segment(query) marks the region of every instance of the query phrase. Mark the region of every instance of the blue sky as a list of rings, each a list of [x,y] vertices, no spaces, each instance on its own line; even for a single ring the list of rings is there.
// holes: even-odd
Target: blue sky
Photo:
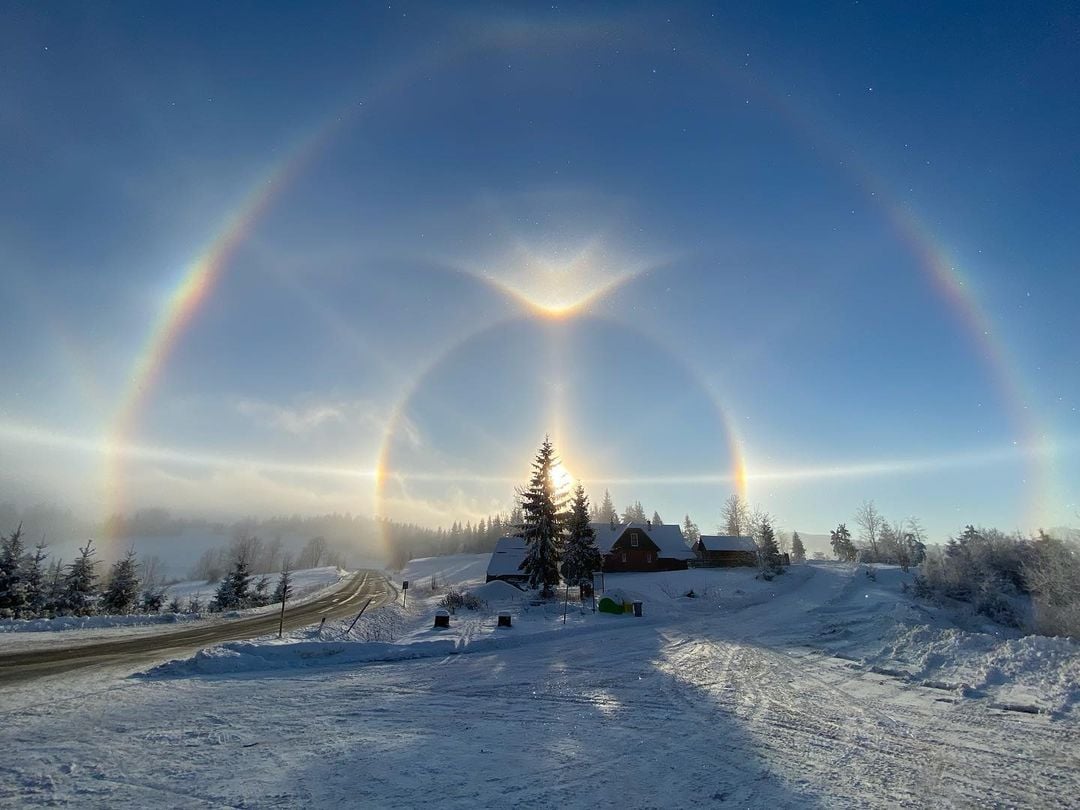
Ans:
[[[940,4],[534,5],[183,4],[8,5],[0,37],[0,271],[7,305],[1,324],[0,454],[6,499],[56,501],[95,515],[122,504],[222,516],[269,512],[373,511],[432,525],[508,509],[537,443],[551,431],[569,467],[590,488],[713,528],[742,448],[750,500],[774,513],[783,527],[826,532],[871,497],[889,517],[920,516],[937,540],[971,522],[1016,529],[1077,523],[1080,510],[1080,271],[1080,116],[1078,20],[1067,4]],[[118,430],[140,356],[167,314],[170,294],[271,178],[270,201],[238,236],[211,288],[173,343],[129,425]],[[949,298],[927,263],[935,258],[962,282],[962,303]],[[376,498],[373,472],[382,459],[386,486]]]

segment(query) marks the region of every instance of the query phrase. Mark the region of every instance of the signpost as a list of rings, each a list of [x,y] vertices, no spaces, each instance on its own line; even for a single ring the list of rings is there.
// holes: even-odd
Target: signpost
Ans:
[[[407,591],[409,587],[409,581],[403,579],[402,583],[403,603],[403,608],[406,603]]]

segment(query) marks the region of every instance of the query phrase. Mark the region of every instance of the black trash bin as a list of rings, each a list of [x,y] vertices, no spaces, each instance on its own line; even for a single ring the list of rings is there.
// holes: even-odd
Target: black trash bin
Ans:
[[[636,600],[632,602],[634,617],[642,617],[643,613],[643,602],[639,600]]]

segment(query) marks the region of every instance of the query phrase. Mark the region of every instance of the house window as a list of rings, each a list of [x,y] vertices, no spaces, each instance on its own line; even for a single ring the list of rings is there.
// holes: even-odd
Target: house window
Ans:
[[[651,552],[647,554],[647,561],[648,563],[652,563],[652,556]]]
[[[639,546],[639,538],[637,533],[633,532],[630,536],[630,543],[631,547],[636,548]]]
[[[622,563],[626,563],[627,561],[627,555],[624,551],[621,555],[621,559]]]

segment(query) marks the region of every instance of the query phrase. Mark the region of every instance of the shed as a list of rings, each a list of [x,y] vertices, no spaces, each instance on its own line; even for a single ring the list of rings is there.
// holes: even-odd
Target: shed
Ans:
[[[701,535],[694,548],[701,565],[711,567],[756,566],[758,561],[758,550],[754,538],[747,536],[721,535]]]

